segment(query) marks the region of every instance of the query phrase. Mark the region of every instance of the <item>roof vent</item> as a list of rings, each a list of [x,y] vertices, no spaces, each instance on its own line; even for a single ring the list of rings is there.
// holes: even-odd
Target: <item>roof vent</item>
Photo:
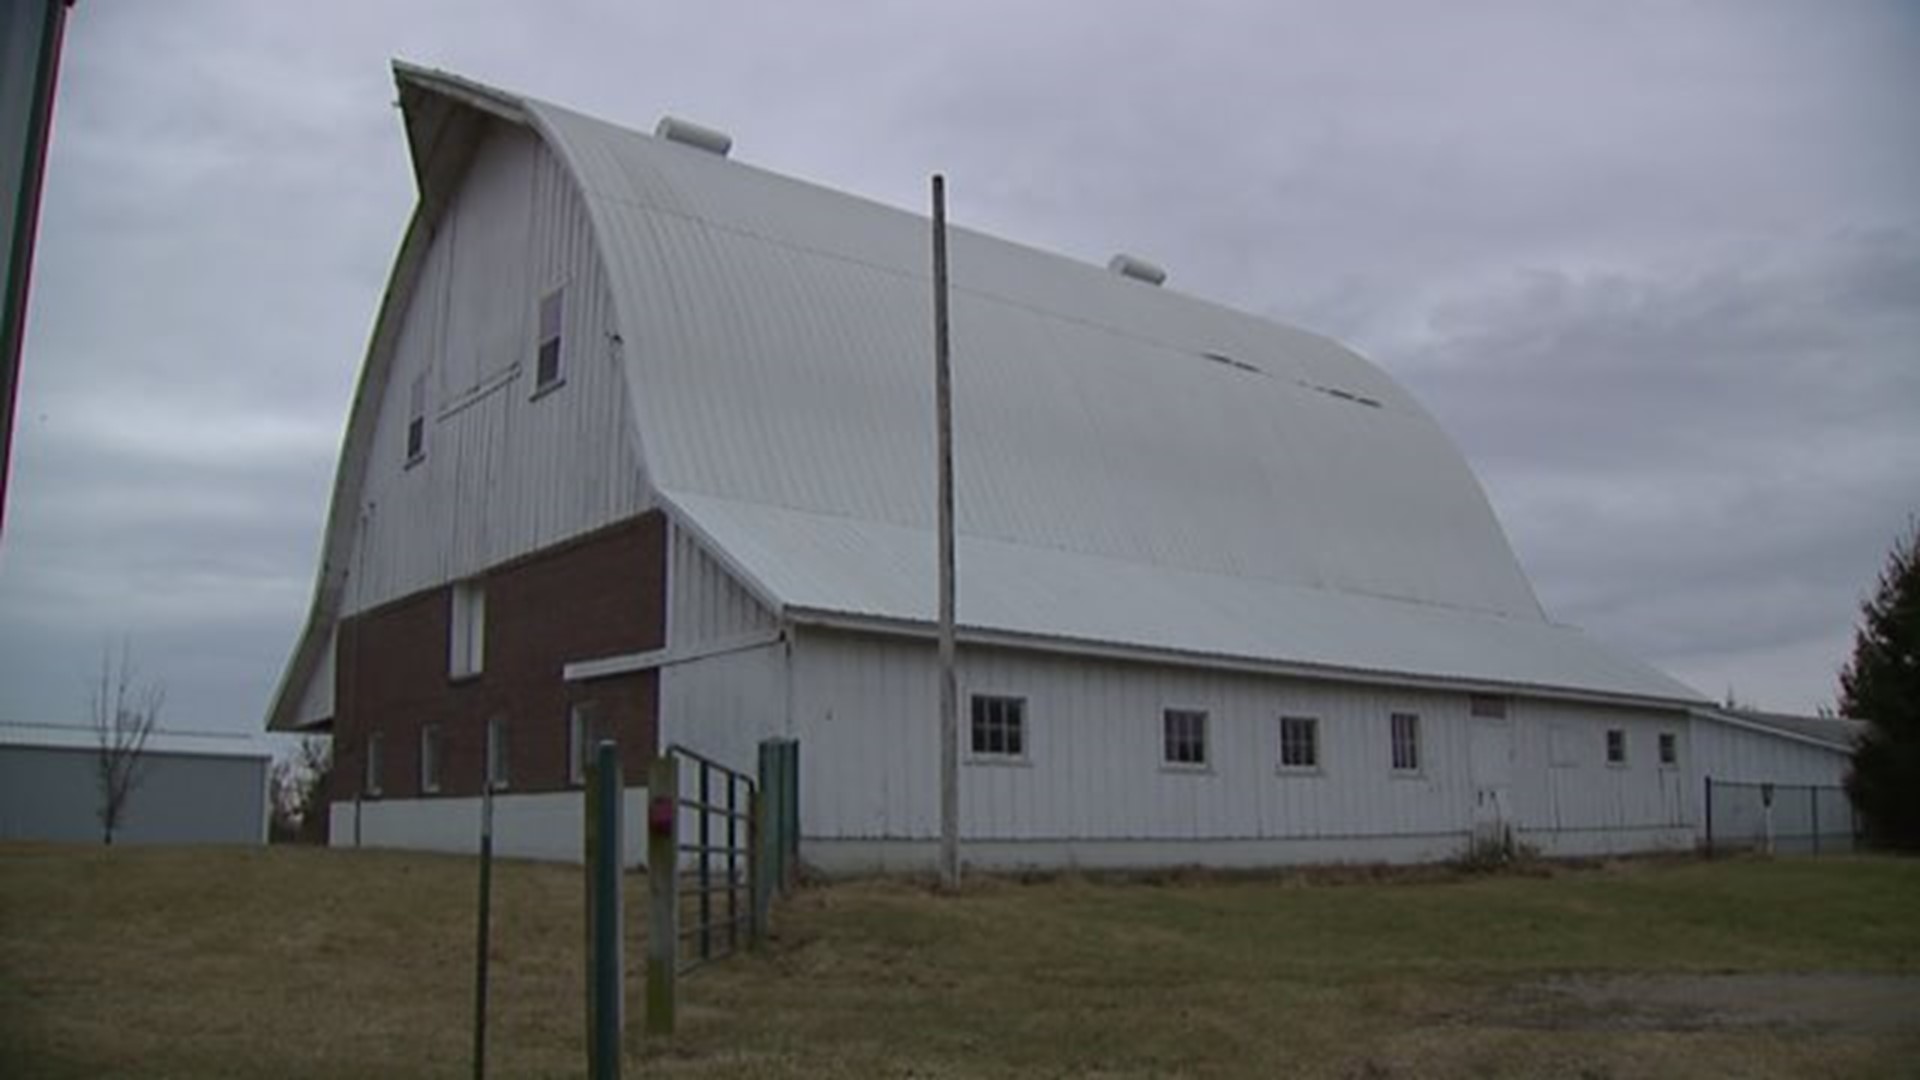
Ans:
[[[1114,255],[1109,261],[1108,269],[1123,276],[1144,282],[1158,287],[1166,280],[1167,274],[1163,268],[1146,260],[1128,254],[1123,253]]]
[[[662,116],[655,129],[655,137],[680,143],[724,157],[728,156],[732,143],[731,137],[724,132],[671,116]]]

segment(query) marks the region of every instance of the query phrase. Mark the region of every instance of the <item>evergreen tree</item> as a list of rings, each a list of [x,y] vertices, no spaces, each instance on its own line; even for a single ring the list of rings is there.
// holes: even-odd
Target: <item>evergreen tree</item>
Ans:
[[[1868,721],[1868,729],[1855,751],[1846,785],[1872,840],[1899,849],[1920,850],[1920,519],[1914,519],[1904,540],[1891,551],[1874,595],[1862,605],[1863,620],[1857,632],[1853,655],[1840,677],[1842,714]]]

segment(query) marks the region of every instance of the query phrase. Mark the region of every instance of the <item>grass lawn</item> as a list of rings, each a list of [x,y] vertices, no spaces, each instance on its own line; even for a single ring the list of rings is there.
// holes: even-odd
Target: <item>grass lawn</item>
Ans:
[[[947,900],[905,881],[856,882],[806,890],[780,906],[769,949],[694,973],[682,983],[681,1033],[667,1046],[641,1036],[644,881],[629,879],[629,1075],[910,1075],[1739,1076],[1920,1076],[1920,860],[1853,857],[1810,860],[1651,861],[1508,875],[1338,873],[1246,878],[983,880]],[[301,849],[241,851],[17,847],[0,847],[0,1076],[460,1076],[469,1070],[475,864],[466,858]],[[578,1075],[583,1067],[581,873],[575,868],[508,862],[495,866],[491,1063],[494,1075]]]

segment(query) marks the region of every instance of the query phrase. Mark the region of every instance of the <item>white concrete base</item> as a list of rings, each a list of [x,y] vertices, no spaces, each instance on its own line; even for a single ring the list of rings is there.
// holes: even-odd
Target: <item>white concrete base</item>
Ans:
[[[1411,835],[1292,838],[1182,839],[1053,839],[1029,841],[962,841],[961,856],[965,866],[985,871],[1150,869],[1188,866],[1221,869],[1250,869],[1285,866],[1355,864],[1413,864],[1439,862],[1466,855],[1470,838],[1466,831]],[[811,869],[833,876],[879,873],[931,873],[937,869],[938,842],[932,839],[849,839],[805,837],[802,843],[801,858]],[[1518,833],[1516,839],[1548,857],[1579,857],[1692,849],[1692,829],[1683,826]]]
[[[1548,858],[1577,858],[1664,852],[1683,852],[1693,850],[1696,844],[1695,832],[1690,825],[1559,830],[1517,830],[1516,840]]]
[[[1148,869],[1190,866],[1224,869],[1248,869],[1275,866],[1350,863],[1417,863],[1442,861],[1465,853],[1468,839],[1463,832],[1402,836],[1311,838],[1163,839],[1055,839],[1028,841],[962,841],[961,856],[964,866],[987,871]],[[802,840],[801,858],[811,868],[830,875],[935,871],[939,842],[931,839],[839,839],[807,837]]]
[[[330,846],[380,848],[472,854],[478,852],[482,802],[477,796],[421,799],[384,799],[332,804],[330,822]],[[578,863],[584,861],[583,793],[576,791],[546,793],[500,793],[494,800],[494,852],[497,856]],[[626,866],[645,866],[647,789],[629,787],[623,794],[623,842]]]

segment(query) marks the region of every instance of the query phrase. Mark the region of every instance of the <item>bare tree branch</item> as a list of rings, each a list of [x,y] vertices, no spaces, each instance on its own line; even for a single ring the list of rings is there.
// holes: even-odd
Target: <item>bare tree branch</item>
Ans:
[[[123,644],[117,659],[110,650],[103,650],[99,675],[91,690],[91,717],[97,740],[96,771],[100,798],[99,815],[103,830],[103,844],[112,845],[115,831],[123,824],[128,801],[142,778],[142,764],[147,741],[157,723],[164,700],[164,686],[153,682],[139,683],[129,645]]]

